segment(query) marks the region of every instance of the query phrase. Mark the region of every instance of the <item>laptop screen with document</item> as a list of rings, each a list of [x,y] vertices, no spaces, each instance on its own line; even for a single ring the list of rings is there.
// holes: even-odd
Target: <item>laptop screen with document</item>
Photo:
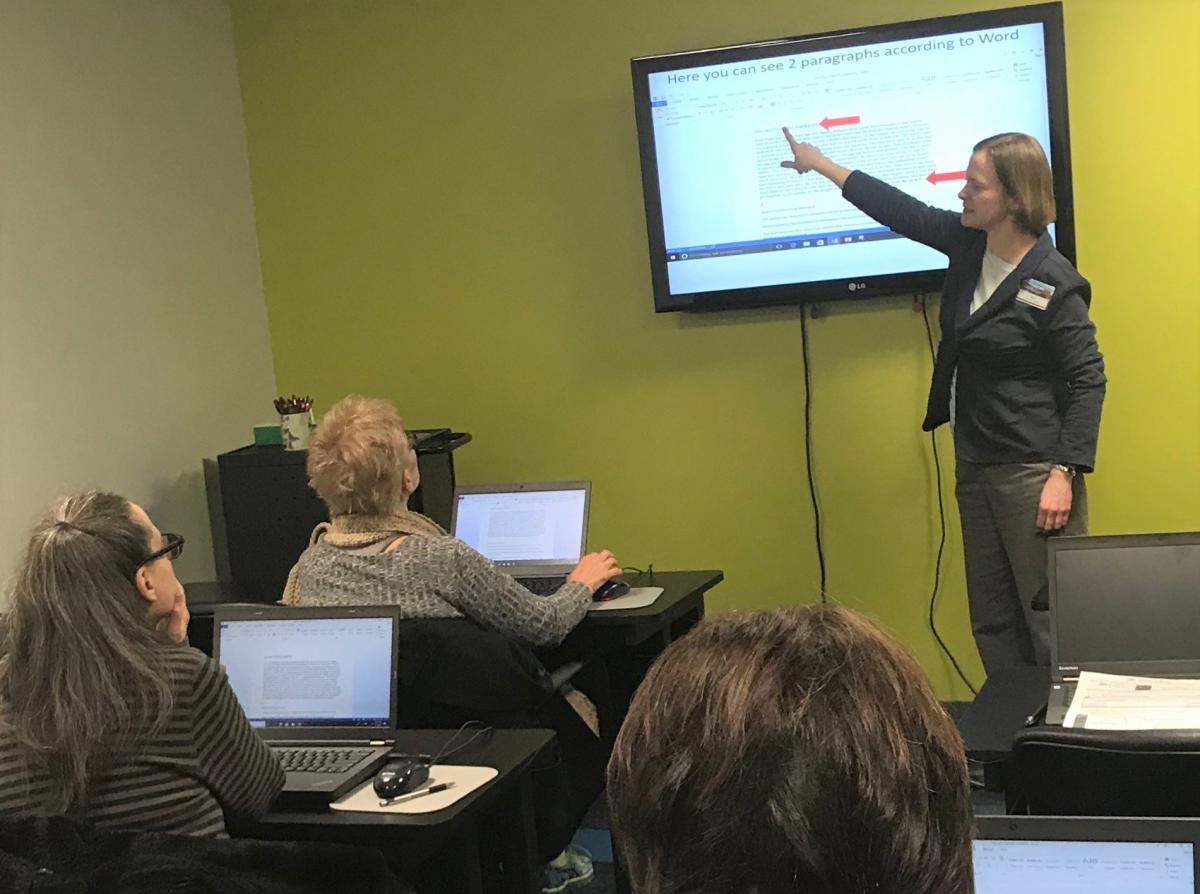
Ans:
[[[361,727],[366,728],[390,728],[392,721],[392,677],[394,616],[377,617],[307,617],[248,619],[218,619],[219,657],[234,692],[252,726],[259,728]]]
[[[972,847],[976,894],[1148,894],[1197,894],[1196,872],[1198,824],[1196,820],[993,816],[977,818],[978,830]]]
[[[590,486],[587,481],[528,484],[461,486],[456,489],[451,533],[500,567],[507,569],[546,566],[571,568],[579,561],[585,549]]]

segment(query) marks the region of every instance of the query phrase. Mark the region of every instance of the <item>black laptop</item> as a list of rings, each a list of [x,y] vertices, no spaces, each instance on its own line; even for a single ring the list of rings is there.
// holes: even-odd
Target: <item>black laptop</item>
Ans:
[[[1199,894],[1200,819],[1095,818],[1083,817],[991,816],[977,818],[977,835],[972,847],[976,894]]]
[[[217,609],[214,620],[214,658],[224,667],[233,690],[252,726],[279,756],[287,777],[277,807],[323,808],[374,773],[390,752],[395,737],[398,611],[393,607],[317,608],[313,607],[240,606]]]
[[[1081,671],[1156,677],[1200,678],[1200,532],[1050,538],[1048,563],[1051,634],[1051,682],[1045,723],[1062,725]]]

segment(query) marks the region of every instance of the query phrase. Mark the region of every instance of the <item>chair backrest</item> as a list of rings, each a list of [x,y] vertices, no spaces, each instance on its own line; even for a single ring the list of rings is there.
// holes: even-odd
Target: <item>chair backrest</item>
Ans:
[[[398,720],[400,727],[454,729],[473,719],[497,728],[546,728],[555,731],[556,740],[553,753],[542,755],[532,769],[535,827],[541,858],[548,861],[560,852],[571,840],[584,815],[603,788],[604,770],[608,755],[607,743],[595,737],[558,691],[549,673],[532,651],[496,631],[484,629],[469,619],[413,619],[400,621],[398,670],[399,688]]]
[[[411,887],[392,874],[382,853],[375,848],[320,841],[300,843],[243,839],[210,839],[159,832],[110,829],[68,817],[0,816],[0,891],[36,891],[42,894],[79,894],[96,891],[119,891],[123,894],[159,894],[164,891],[192,894],[219,891],[223,894],[326,894],[331,891],[353,890],[365,894],[414,894]]]
[[[1053,815],[1200,817],[1200,731],[1182,730],[1144,731],[1105,731],[1053,727],[1035,727],[1017,732],[1012,746],[1019,792],[1031,814]]]
[[[549,674],[533,652],[497,631],[484,629],[467,618],[457,619],[407,619],[400,622],[398,639],[399,725],[406,728],[456,726],[468,719],[484,720],[496,726],[538,727],[537,713],[555,693]]]

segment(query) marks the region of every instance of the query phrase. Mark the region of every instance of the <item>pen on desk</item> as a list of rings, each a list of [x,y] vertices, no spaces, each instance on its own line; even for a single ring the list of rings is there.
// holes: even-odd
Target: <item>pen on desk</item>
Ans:
[[[381,799],[379,803],[381,807],[390,805],[399,801],[405,801],[429,794],[441,792],[454,787],[454,782],[436,784],[428,788],[403,795],[390,799]]]

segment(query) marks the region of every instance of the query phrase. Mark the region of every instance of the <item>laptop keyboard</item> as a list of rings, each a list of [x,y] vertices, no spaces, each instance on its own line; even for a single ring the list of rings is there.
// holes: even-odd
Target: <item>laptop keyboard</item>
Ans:
[[[565,583],[565,577],[552,577],[550,578],[524,578],[518,579],[518,582],[537,595],[546,596],[551,595]]]
[[[295,747],[281,748],[277,747],[272,750],[278,757],[284,772],[336,773],[345,772],[363,759],[372,754],[373,748]]]

